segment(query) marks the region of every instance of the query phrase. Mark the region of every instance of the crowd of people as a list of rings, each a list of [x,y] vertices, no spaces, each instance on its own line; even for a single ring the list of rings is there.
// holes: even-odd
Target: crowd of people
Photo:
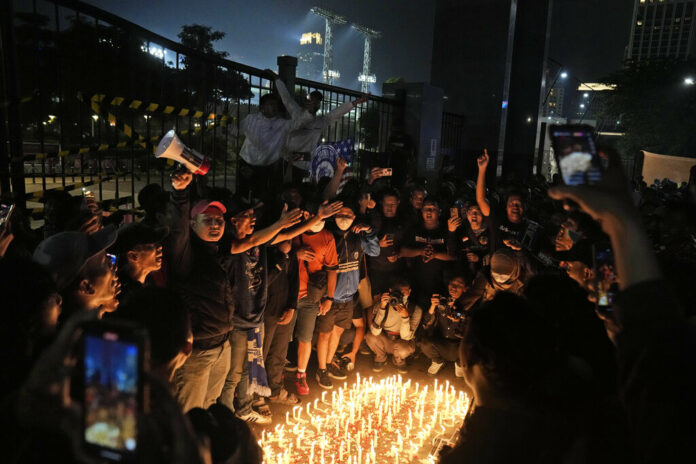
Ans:
[[[475,399],[475,406],[461,431],[458,443],[441,454],[441,462],[693,462],[696,457],[696,357],[693,278],[696,264],[696,174],[682,187],[666,182],[628,184],[611,149],[601,153],[610,163],[599,186],[572,187],[550,184],[538,175],[522,183],[509,178],[492,187],[486,150],[477,159],[478,177],[469,181],[447,173],[434,184],[408,175],[394,176],[387,166],[364,160],[368,168],[345,183],[348,162],[338,158],[333,176],[314,183],[280,182],[278,163],[290,164],[339,113],[316,117],[321,94],[310,95],[304,108],[293,105],[279,80],[280,99],[270,94],[261,101],[261,112],[244,125],[250,131],[241,156],[252,170],[249,185],[274,179],[278,182],[257,195],[207,186],[206,178],[179,169],[171,173],[171,186],[148,185],[137,195],[145,217],[131,218],[105,212],[93,198],[57,192],[47,198],[43,228],[32,231],[19,209],[0,231],[0,294],[3,310],[1,357],[7,370],[2,390],[10,462],[91,461],[82,448],[81,403],[74,380],[76,334],[84,320],[128,320],[148,329],[152,356],[147,373],[152,403],[139,433],[148,435],[143,462],[261,462],[261,452],[247,423],[273,423],[272,404],[295,405],[310,393],[310,359],[316,355],[315,388],[329,389],[350,375],[369,353],[373,372],[389,369],[408,377],[415,357],[428,358],[427,374],[437,377],[448,362]],[[598,274],[597,249],[611,248],[614,260]],[[599,293],[600,277],[611,282]],[[291,117],[281,117],[284,104]]]

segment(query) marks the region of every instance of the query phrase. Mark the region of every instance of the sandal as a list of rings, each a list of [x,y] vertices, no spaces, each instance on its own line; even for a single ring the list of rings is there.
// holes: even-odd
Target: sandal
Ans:
[[[287,391],[288,390],[282,388],[278,396],[268,398],[269,402],[277,404],[292,405],[298,404],[300,401],[299,397],[292,393]]]

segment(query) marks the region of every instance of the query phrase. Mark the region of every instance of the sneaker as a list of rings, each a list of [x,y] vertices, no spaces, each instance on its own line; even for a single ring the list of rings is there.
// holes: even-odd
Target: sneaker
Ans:
[[[344,369],[340,368],[342,367],[333,363],[328,366],[327,365],[328,374],[331,378],[335,379],[342,380],[347,378],[347,376]]]
[[[372,354],[372,352],[365,342],[362,342],[359,348],[359,353],[364,355],[368,355]]]
[[[459,366],[459,365],[456,361],[455,364],[455,376],[459,378],[463,378],[464,376],[464,367]]]
[[[288,392],[285,388],[281,388],[281,389],[278,395],[269,397],[268,400],[270,403],[288,405],[293,405],[297,404],[301,401],[294,393]]]
[[[238,418],[248,423],[254,423],[264,425],[269,424],[273,421],[271,416],[265,416],[253,410],[245,415],[241,415],[235,414]]]
[[[344,356],[337,360],[337,362],[338,366],[345,371],[349,372],[354,370],[355,366],[353,362],[346,356]]]
[[[440,362],[440,363],[433,361],[432,362],[427,371],[427,372],[429,376],[433,376],[437,375],[437,374],[443,366],[445,362]]]
[[[316,375],[316,379],[320,387],[327,389],[332,389],[333,385],[331,380],[329,376],[329,372],[328,369],[318,369]]]
[[[284,368],[285,371],[294,372],[296,372],[298,368],[296,363],[288,360],[286,358],[286,362]]]
[[[383,371],[386,362],[382,361],[380,362],[375,360],[374,362],[373,360],[373,364],[372,368],[373,372],[379,372]]]
[[[405,361],[398,362],[394,359],[392,359],[392,362],[398,373],[403,374],[408,374],[408,370],[407,365]]]
[[[309,394],[309,388],[307,384],[306,377],[306,372],[301,372],[303,373],[298,372],[296,378],[296,382],[295,382],[298,395],[304,396]]]

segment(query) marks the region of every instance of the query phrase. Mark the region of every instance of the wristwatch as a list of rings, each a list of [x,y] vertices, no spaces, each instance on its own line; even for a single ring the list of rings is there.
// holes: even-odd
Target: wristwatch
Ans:
[[[322,297],[322,302],[327,300],[333,302],[334,302],[334,298],[332,297],[331,297],[326,296]]]

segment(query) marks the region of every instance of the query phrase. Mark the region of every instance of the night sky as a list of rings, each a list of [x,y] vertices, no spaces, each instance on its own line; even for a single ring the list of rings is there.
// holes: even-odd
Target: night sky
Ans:
[[[276,67],[276,57],[282,54],[297,55],[301,32],[324,32],[323,20],[309,13],[309,8],[316,5],[331,9],[353,20],[383,32],[383,38],[373,41],[373,72],[377,75],[379,87],[385,79],[398,76],[410,81],[429,81],[435,0],[354,0],[348,1],[326,0],[197,0],[88,0],[89,3],[121,16],[154,32],[175,40],[182,24],[198,23],[226,32],[226,37],[216,47],[230,53],[230,59],[261,68]],[[585,82],[594,81],[620,67],[629,34],[633,0],[554,0],[549,56],[567,67],[573,76]],[[334,29],[334,63],[342,75],[340,85],[354,88],[358,86],[357,76],[362,66],[363,37],[345,24]]]

